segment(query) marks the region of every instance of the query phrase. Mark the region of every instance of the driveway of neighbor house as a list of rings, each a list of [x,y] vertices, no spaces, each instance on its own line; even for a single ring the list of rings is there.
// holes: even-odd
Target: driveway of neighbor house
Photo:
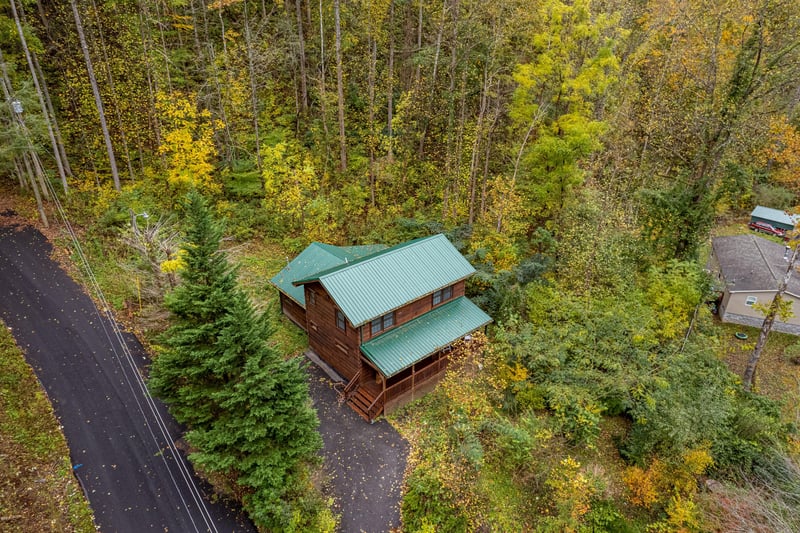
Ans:
[[[339,404],[337,393],[329,376],[313,362],[308,365],[311,395],[320,419],[320,429],[324,444],[323,452],[326,470],[330,476],[338,510],[342,516],[340,530],[344,533],[378,533],[387,532],[400,527],[400,516],[399,509],[402,483],[408,452],[408,445],[384,418],[370,425],[345,404]]]

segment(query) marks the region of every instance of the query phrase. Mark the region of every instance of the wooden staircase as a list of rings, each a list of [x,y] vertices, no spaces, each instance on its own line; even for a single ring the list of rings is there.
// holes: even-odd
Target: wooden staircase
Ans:
[[[360,371],[358,371],[339,394],[339,404],[346,403],[365,420],[372,423],[376,417],[383,413],[383,400],[377,400],[382,397],[381,390],[376,387],[372,382],[362,382],[362,376]]]
[[[349,406],[365,420],[371,422],[373,421],[377,414],[370,417],[369,413],[371,408],[374,410],[375,397],[368,392],[365,387],[358,387],[350,397],[347,402]]]

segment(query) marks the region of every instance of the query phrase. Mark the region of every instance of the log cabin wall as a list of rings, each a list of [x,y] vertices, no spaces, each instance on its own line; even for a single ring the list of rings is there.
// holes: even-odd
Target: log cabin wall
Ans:
[[[428,312],[433,308],[432,301],[432,295],[429,294],[400,308],[395,311],[395,327],[405,323]],[[453,285],[453,293],[451,298],[438,305],[440,305],[465,295],[465,281],[461,280]],[[371,326],[369,322],[361,327],[362,333],[362,343],[372,339]],[[374,336],[379,335],[384,332],[380,332]]]
[[[336,304],[319,282],[305,284],[307,330],[310,348],[343,377],[349,381],[361,368],[358,330],[345,320],[346,327],[345,332],[338,328],[336,321]]]
[[[304,330],[307,330],[306,321],[306,311],[298,304],[295,301],[288,297],[283,293],[279,293],[281,310],[287,317]]]

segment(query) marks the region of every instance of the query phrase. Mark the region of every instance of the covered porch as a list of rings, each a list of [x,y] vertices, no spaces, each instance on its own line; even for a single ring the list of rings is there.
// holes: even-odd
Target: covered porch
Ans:
[[[372,421],[382,414],[387,414],[431,391],[442,377],[449,363],[452,344],[491,322],[491,318],[465,297],[460,297],[361,345],[361,370],[348,384],[344,392],[346,400],[365,419]]]

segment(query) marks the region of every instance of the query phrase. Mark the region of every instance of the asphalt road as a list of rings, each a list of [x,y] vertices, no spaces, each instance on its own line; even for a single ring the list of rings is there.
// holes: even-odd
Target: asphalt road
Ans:
[[[12,213],[0,213],[0,316],[12,332],[45,389],[61,423],[70,448],[74,470],[88,496],[98,528],[103,532],[133,532],[255,531],[252,525],[240,512],[208,498],[209,488],[196,478],[185,460],[171,442],[180,436],[179,428],[160,402],[154,402],[145,395],[136,374],[146,362],[145,352],[134,336],[122,334],[129,352],[124,349],[109,322],[98,314],[92,302],[81,289],[50,257],[51,247],[42,234],[33,228],[3,225]]]

